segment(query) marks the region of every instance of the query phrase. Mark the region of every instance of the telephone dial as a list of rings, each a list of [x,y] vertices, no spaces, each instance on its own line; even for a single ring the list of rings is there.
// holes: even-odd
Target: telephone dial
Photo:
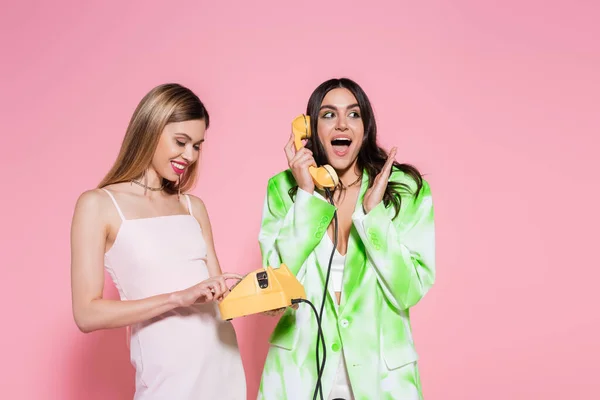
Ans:
[[[243,278],[219,304],[221,319],[228,320],[249,315],[291,306],[294,300],[306,299],[306,294],[302,285],[284,263],[277,268],[268,267],[258,269],[250,273]]]

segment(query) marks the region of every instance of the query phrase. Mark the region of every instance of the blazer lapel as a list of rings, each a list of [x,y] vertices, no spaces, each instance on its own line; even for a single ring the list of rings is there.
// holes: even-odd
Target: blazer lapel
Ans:
[[[316,255],[315,260],[321,281],[322,287],[324,287],[327,272],[333,249],[334,251],[333,244],[326,231],[321,240],[315,249]],[[327,302],[336,315],[337,318],[337,305],[335,301],[335,293],[331,284],[331,273],[330,273],[327,291]],[[315,195],[325,201],[329,201],[319,193],[315,191]],[[322,297],[322,289],[320,295]],[[315,307],[319,308],[316,304]]]
[[[359,289],[365,271],[366,261],[366,251],[357,231],[353,224],[352,226],[348,242],[347,252],[344,270],[342,292],[340,304],[340,314],[347,303],[348,304]],[[363,169],[363,173],[360,192],[355,207],[355,212],[359,211],[362,207],[363,199],[368,188],[369,178],[367,171]]]

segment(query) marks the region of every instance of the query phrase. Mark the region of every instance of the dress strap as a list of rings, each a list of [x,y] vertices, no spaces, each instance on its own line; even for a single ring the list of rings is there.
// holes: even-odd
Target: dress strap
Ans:
[[[192,217],[193,215],[192,209],[191,202],[190,198],[188,194],[185,195],[187,201],[188,209],[189,212]]]
[[[116,208],[117,211],[123,222],[124,220],[125,222],[125,218],[112,193],[106,189],[102,188],[102,190],[103,190],[108,194]]]

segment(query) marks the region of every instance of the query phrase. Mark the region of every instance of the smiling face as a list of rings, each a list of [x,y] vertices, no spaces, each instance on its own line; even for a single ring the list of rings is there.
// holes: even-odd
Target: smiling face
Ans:
[[[157,173],[161,177],[170,181],[175,182],[185,173],[188,168],[198,160],[201,147],[205,137],[206,125],[204,120],[190,120],[186,121],[170,123],[165,126],[153,157],[151,166]]]
[[[364,136],[364,127],[360,109],[356,98],[348,89],[342,88],[335,88],[327,93],[323,99],[318,116],[317,128],[320,141],[327,154],[331,166],[337,171],[346,171],[355,166]]]

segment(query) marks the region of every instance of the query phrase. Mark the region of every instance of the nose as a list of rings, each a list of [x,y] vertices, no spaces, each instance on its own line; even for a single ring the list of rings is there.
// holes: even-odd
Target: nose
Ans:
[[[337,119],[335,129],[340,131],[344,131],[348,129],[347,127],[347,123],[346,118],[344,115],[340,115]]]
[[[195,152],[192,146],[191,145],[187,145],[189,146],[186,146],[184,152],[182,153],[182,157],[186,162],[190,163],[193,161],[194,161]]]

